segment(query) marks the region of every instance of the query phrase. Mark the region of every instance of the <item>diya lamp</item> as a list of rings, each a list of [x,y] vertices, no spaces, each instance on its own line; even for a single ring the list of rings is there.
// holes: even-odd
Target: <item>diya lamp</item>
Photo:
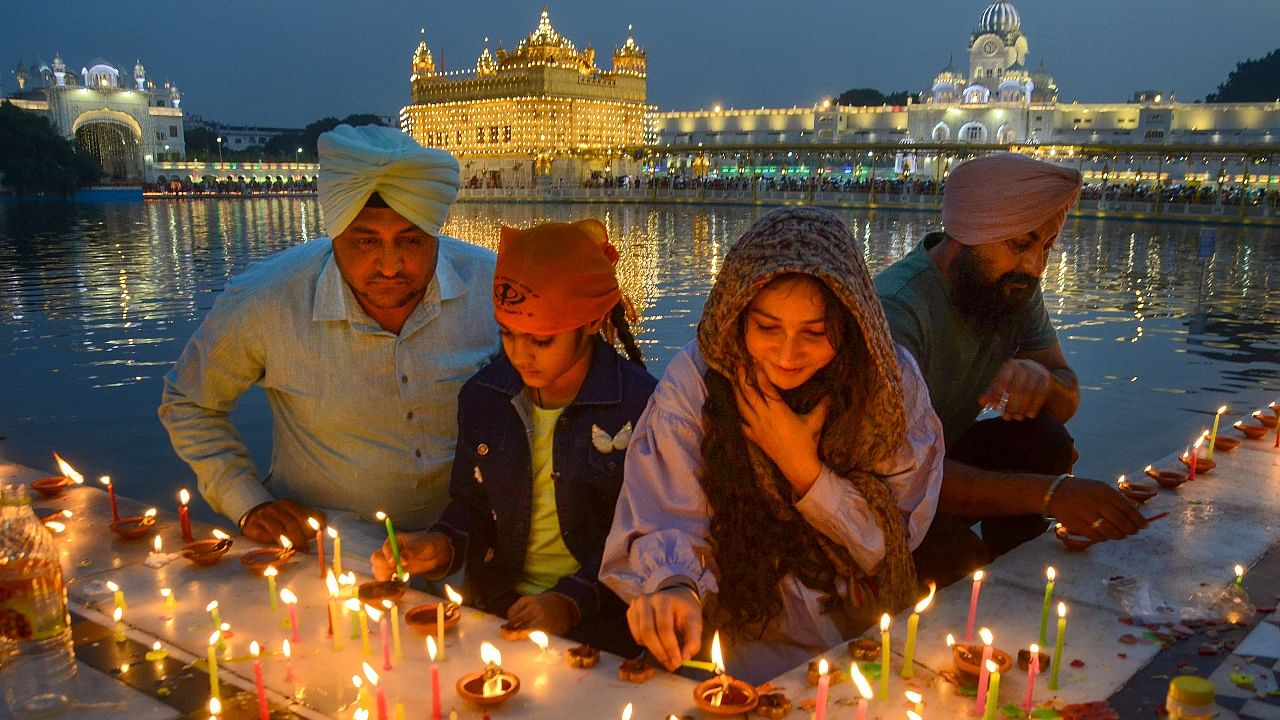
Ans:
[[[240,559],[241,564],[256,574],[262,574],[267,567],[274,567],[278,569],[289,561],[295,553],[293,544],[286,535],[279,535],[280,547],[268,548],[262,548],[245,553]]]
[[[211,539],[205,539],[186,544],[181,550],[182,556],[198,565],[212,565],[219,561],[229,550],[232,545],[232,540],[228,534],[216,529],[211,533],[215,536]]]
[[[1007,672],[1013,667],[1013,659],[1008,653],[992,646],[993,636],[989,629],[983,628],[978,631],[983,644],[972,644],[956,643],[952,635],[947,635],[947,645],[951,648],[954,667],[959,677],[964,681],[978,682],[983,673],[985,658],[994,661],[1002,672]],[[989,657],[983,657],[988,655],[988,647],[990,651]]]
[[[114,486],[109,476],[104,475],[99,478],[99,482],[107,488],[113,525],[121,521],[118,511]]]
[[[1190,453],[1184,453],[1179,459],[1190,468],[1188,480],[1194,480],[1197,473],[1206,474],[1216,467],[1216,461],[1200,456],[1200,450],[1207,437],[1203,433],[1194,443]]]
[[[1259,425],[1246,424],[1242,421],[1233,422],[1233,427],[1242,433],[1249,439],[1261,439],[1268,433],[1269,429],[1265,426]]]
[[[1092,546],[1096,542],[1085,536],[1072,533],[1061,523],[1055,523],[1054,530],[1054,536],[1070,551],[1075,552],[1082,551]]]
[[[1264,414],[1261,410],[1257,410],[1252,413],[1252,417],[1260,424],[1269,429],[1273,429],[1277,427],[1278,421],[1277,415],[1273,414]]]
[[[436,635],[437,646],[442,644],[443,633],[445,629],[452,627],[460,621],[460,609],[455,603],[441,603],[429,603],[416,606],[406,611],[404,618],[405,624],[421,635]]]
[[[1153,486],[1142,483],[1132,483],[1128,481],[1124,475],[1120,475],[1117,481],[1117,487],[1120,492],[1130,499],[1137,503],[1142,504],[1149,500],[1158,493]]]
[[[65,532],[67,525],[63,520],[73,517],[73,511],[66,509],[59,510],[49,509],[37,509],[36,513],[39,520],[51,533],[56,535]]]
[[[515,695],[520,690],[520,681],[518,677],[503,670],[501,666],[502,659],[500,651],[490,643],[484,642],[481,647],[481,655],[485,666],[483,670],[464,675],[456,682],[456,690],[459,696],[468,701],[481,706],[489,706],[501,704]]]
[[[47,497],[55,497],[68,487],[74,484],[84,484],[84,477],[55,452],[53,455],[62,475],[41,478],[32,482],[31,487]]]
[[[191,526],[189,510],[190,494],[185,488],[180,490],[179,495],[180,504],[179,507],[179,517],[183,543],[191,543],[194,539]]]
[[[397,602],[402,598],[407,589],[407,583],[397,577],[389,580],[381,581],[372,581],[360,584],[357,588],[357,596],[363,602],[371,604],[378,604],[385,600]]]
[[[754,709],[759,700],[758,692],[751,684],[728,676],[726,672],[718,632],[712,637],[711,658],[717,676],[698,684],[694,690],[694,699],[699,708],[710,714],[723,716],[740,715]]]
[[[117,518],[110,524],[110,529],[123,539],[128,540],[137,539],[143,537],[155,526],[157,513],[156,508],[150,508],[142,515],[123,519]]]
[[[1158,470],[1149,465],[1144,468],[1144,474],[1156,480],[1158,484],[1167,489],[1174,489],[1180,486],[1188,480],[1187,475],[1181,472],[1172,470]]]

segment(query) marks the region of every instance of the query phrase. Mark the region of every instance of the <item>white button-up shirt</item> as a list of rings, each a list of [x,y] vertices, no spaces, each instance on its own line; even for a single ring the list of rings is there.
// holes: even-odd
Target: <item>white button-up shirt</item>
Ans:
[[[384,330],[360,306],[335,264],[330,239],[318,239],[282,252],[230,281],[166,378],[159,414],[177,453],[194,468],[201,493],[214,509],[235,521],[256,504],[287,497],[311,506],[352,512],[368,520],[380,509],[406,530],[423,529],[433,524],[448,501],[448,481],[455,449],[458,391],[466,380],[500,350],[490,291],[495,263],[494,253],[452,238],[441,237],[434,279],[398,335]],[[242,393],[255,384],[265,389],[272,412],[273,449],[270,474],[261,478],[229,417]]]

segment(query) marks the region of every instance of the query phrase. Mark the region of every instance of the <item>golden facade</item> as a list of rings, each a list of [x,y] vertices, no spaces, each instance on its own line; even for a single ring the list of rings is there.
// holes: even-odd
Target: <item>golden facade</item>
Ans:
[[[422,145],[443,148],[461,159],[528,158],[545,174],[554,159],[606,157],[644,142],[647,60],[646,51],[636,44],[629,30],[626,42],[614,51],[612,69],[606,72],[595,64],[595,51],[590,46],[581,51],[552,27],[545,6],[537,28],[510,53],[500,46],[491,54],[487,42],[472,71],[448,72],[437,66],[424,36],[412,59],[412,103],[401,111],[401,127]]]

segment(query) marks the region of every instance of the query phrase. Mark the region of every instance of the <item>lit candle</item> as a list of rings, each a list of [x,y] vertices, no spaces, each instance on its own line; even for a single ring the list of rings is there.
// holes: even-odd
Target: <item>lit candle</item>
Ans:
[[[1039,654],[1039,645],[1032,643],[1029,648],[1030,652],[1027,683],[1025,697],[1021,708],[1026,712],[1030,713],[1034,705],[1034,688],[1036,677],[1040,671]]]
[[[367,704],[367,695],[363,686],[363,679],[358,675],[352,675],[352,685],[356,688],[357,694],[354,703],[358,708],[355,713],[357,718],[361,717],[360,713],[364,711],[364,718],[368,718],[368,711],[364,708]]]
[[[182,489],[179,493],[180,506],[179,507],[179,515],[182,538],[184,542],[188,543],[193,542],[194,538],[192,532],[189,513],[189,508],[190,494],[186,489]]]
[[[890,666],[890,637],[889,630],[891,619],[890,614],[884,613],[880,621],[881,637],[881,659],[880,686],[880,695],[883,699],[888,697]]]
[[[124,643],[126,639],[125,629],[122,621],[123,613],[123,608],[116,606],[113,611],[114,629],[114,639],[116,643]]]
[[[333,546],[332,552],[333,556],[333,565],[334,573],[339,576],[343,575],[342,566],[341,543],[338,531],[333,526],[327,526],[326,532],[332,540]]]
[[[362,663],[364,673],[370,684],[374,689],[377,716],[377,720],[387,720],[387,704],[384,692],[379,683],[379,676],[367,662]]]
[[[1212,459],[1214,450],[1216,445],[1216,439],[1218,432],[1221,415],[1228,411],[1228,406],[1224,406],[1219,407],[1215,415],[1209,443],[1206,455],[1206,459]]]
[[[996,712],[999,705],[999,692],[1001,675],[998,669],[998,665],[993,661],[989,660],[985,662],[984,668],[987,672],[989,677],[989,687],[987,694],[985,712],[983,716],[983,720],[995,720],[996,716]]]
[[[925,611],[933,600],[936,590],[936,584],[930,580],[928,584],[929,594],[915,605],[913,613],[909,616],[908,623],[906,646],[905,645],[903,666],[900,677],[907,678],[913,677],[914,654],[917,631],[921,613]]]
[[[340,626],[340,614],[339,587],[334,573],[331,571],[326,574],[326,585],[329,595],[328,605],[330,632],[333,639],[333,649],[337,651],[342,649]]]
[[[158,640],[153,643],[152,649],[145,654],[145,659],[149,661],[156,662],[161,661],[168,657],[167,649],[166,651]]]
[[[319,523],[314,517],[307,517],[307,524],[312,528],[315,533],[315,541],[318,560],[319,576],[324,579],[326,572],[326,567],[324,555],[323,532]]]
[[[621,716],[621,720],[631,720],[633,712],[633,704],[629,702],[624,708],[623,712]]]
[[[502,660],[500,651],[490,643],[483,642],[481,648],[482,660],[485,664],[483,679],[482,693],[483,697],[492,697],[502,694],[503,688],[501,679],[502,671],[501,664]]]
[[[161,536],[158,534],[153,537],[153,553],[157,555],[162,555],[162,541]]]
[[[112,581],[107,581],[106,585],[113,594],[114,602],[115,607],[124,610],[127,608],[123,592],[119,585]]]
[[[289,588],[285,588],[279,591],[280,600],[287,606],[289,614],[291,629],[291,642],[297,644],[301,642],[300,638],[296,604],[298,600],[295,594]]]
[[[462,596],[446,583],[444,586],[445,594],[448,599],[448,603],[441,603],[437,605],[437,642],[439,646],[439,660],[445,660],[444,632],[446,616],[452,612],[460,612],[460,606],[463,600]]]
[[[974,573],[971,594],[971,598],[966,626],[966,630],[964,638],[965,642],[971,642],[973,638],[974,626],[977,608],[982,582],[985,574],[983,570],[979,570]]]
[[[1245,570],[1242,565],[1238,564],[1234,566],[1235,580],[1235,584],[1237,588],[1242,588],[1243,579],[1245,572]]]
[[[250,643],[250,651],[253,658],[253,667],[259,712],[260,720],[270,720],[270,715],[265,692],[263,673],[260,658],[260,646],[256,640]]]
[[[211,614],[215,628],[216,629],[220,628],[222,621],[219,611],[219,606],[218,601],[214,600],[207,604],[205,610]]]
[[[161,588],[160,593],[164,599],[163,602],[164,607],[171,609],[176,608],[176,598],[171,588]]]
[[[383,659],[383,670],[388,671],[392,669],[391,656],[391,647],[388,629],[388,618],[387,614],[372,606],[366,605],[366,612],[373,622],[378,624],[380,636],[380,641]]]
[[[278,605],[276,599],[276,581],[275,579],[278,574],[278,570],[273,566],[269,566],[263,570],[263,574],[266,578],[268,583],[269,603],[270,610],[274,612],[278,611]]]
[[[861,697],[858,699],[857,708],[856,720],[865,720],[869,701],[872,697],[872,690],[870,684],[860,671],[856,662],[851,665],[850,675]]]
[[[1049,617],[1056,578],[1056,570],[1051,566],[1046,569],[1046,576],[1047,580],[1045,588],[1040,627],[1039,640],[1039,645],[1047,645],[1047,630]]]
[[[918,712],[923,712],[923,694],[913,690],[908,690],[904,692],[905,699],[912,704],[915,711]]]
[[[990,679],[988,667],[992,657],[993,651],[992,645],[993,635],[990,630],[984,627],[979,630],[979,635],[984,645],[981,662],[980,662],[974,714],[981,716],[985,713],[987,697],[987,691]]]
[[[217,720],[222,710],[221,702],[217,696],[215,696],[210,698],[208,705],[210,713],[210,720]]]
[[[549,644],[549,636],[545,632],[538,630],[534,630],[529,633],[528,639],[537,646],[540,650],[539,658],[545,658]]]
[[[398,660],[403,658],[399,626],[398,606],[387,599],[382,601],[384,609],[390,616],[389,623],[391,627],[391,633],[394,651],[394,656]]]
[[[830,676],[828,673],[828,664],[825,658],[819,661],[818,672],[819,670],[819,676],[817,688],[815,720],[824,720],[825,718],[830,680]]]
[[[1066,616],[1067,610],[1064,602],[1059,602],[1057,610],[1059,618],[1057,626],[1057,636],[1055,640],[1055,647],[1053,657],[1051,663],[1051,674],[1048,689],[1054,691],[1058,690],[1059,685],[1058,682],[1061,663],[1061,657],[1064,645],[1066,624]]]
[[[911,710],[907,710],[906,713],[908,720],[923,720],[922,716],[918,713]]]
[[[434,637],[428,636],[426,640],[427,651],[431,662],[430,668],[431,676],[431,689],[432,695],[431,720],[442,720],[441,710],[440,687],[439,666],[436,658],[437,652]]]
[[[356,598],[352,598],[345,601],[344,606],[358,618],[359,626],[359,630],[362,646],[362,651],[364,656],[371,656],[371,651],[369,642],[367,617],[363,611],[364,604]]]
[[[405,709],[403,703],[398,701],[395,706],[394,715],[395,720],[405,720]]]
[[[1190,481],[1195,479],[1199,456],[1199,449],[1202,441],[1198,439],[1193,445],[1189,454],[1190,456],[1188,480]]]
[[[215,631],[209,638],[207,652],[207,669],[209,677],[211,695],[216,699],[220,697],[218,678],[217,655],[217,647],[221,641],[221,635],[220,631]]]
[[[404,572],[401,561],[400,554],[392,522],[389,516],[381,511],[379,511],[374,514],[378,519],[384,522],[388,537],[388,540],[392,550],[396,571],[396,577],[400,578]]]
[[[293,683],[295,679],[291,659],[291,642],[287,639],[282,640],[282,653],[285,659],[285,682]]]
[[[110,477],[104,475],[99,478],[99,482],[106,486],[109,496],[110,508],[113,522],[118,522],[120,518],[117,507],[116,497],[113,484]]]

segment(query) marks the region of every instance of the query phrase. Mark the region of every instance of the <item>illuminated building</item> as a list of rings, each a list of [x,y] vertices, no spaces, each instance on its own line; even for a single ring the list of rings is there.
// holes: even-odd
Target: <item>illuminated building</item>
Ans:
[[[516,186],[557,180],[574,184],[593,173],[628,173],[635,161],[621,156],[624,149],[643,145],[645,137],[647,55],[629,32],[625,43],[614,50],[610,72],[597,68],[594,48],[579,49],[552,27],[545,5],[536,29],[510,52],[500,46],[491,54],[487,39],[473,70],[449,72],[437,64],[424,35],[412,59],[412,103],[401,110],[401,127],[422,145],[442,148],[460,158],[464,185]]]

